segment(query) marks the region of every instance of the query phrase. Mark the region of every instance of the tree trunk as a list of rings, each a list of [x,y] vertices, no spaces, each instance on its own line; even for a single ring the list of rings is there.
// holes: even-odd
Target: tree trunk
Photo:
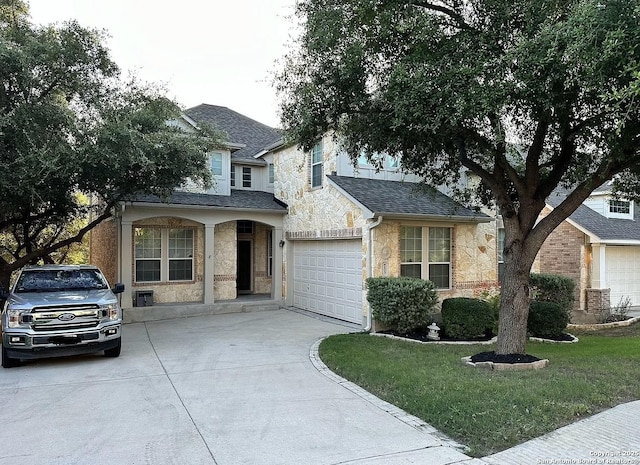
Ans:
[[[527,322],[529,310],[529,287],[530,263],[524,263],[515,255],[511,260],[505,263],[505,269],[501,292],[501,302],[499,316],[499,327],[496,348],[496,354],[524,354],[526,349],[527,331]]]

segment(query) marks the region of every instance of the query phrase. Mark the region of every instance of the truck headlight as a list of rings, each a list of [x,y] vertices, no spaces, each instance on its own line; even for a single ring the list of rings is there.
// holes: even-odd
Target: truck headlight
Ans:
[[[117,304],[111,304],[106,307],[107,313],[108,316],[110,320],[118,320],[119,318],[119,308]]]
[[[8,310],[8,327],[11,328],[17,328],[21,326],[21,312],[18,310]]]

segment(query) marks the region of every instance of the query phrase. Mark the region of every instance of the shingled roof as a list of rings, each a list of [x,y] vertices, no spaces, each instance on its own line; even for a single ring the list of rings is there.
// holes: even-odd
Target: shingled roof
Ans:
[[[233,152],[232,159],[251,159],[266,148],[271,146],[282,138],[281,132],[277,130],[234,111],[226,107],[206,104],[202,104],[184,111],[186,115],[198,123],[207,123],[225,132],[229,138],[227,142],[245,145],[241,149]]]
[[[431,218],[438,217],[452,219],[460,221],[477,221],[482,222],[491,221],[490,217],[484,214],[467,208],[435,189],[431,189],[427,192],[414,183],[361,178],[346,177],[330,175],[326,177],[342,190],[374,214],[392,216],[427,217]]]
[[[629,240],[640,241],[640,208],[634,208],[634,219],[608,218],[598,213],[585,205],[580,205],[574,213],[569,216],[569,219],[585,231],[603,241],[627,241]],[[566,198],[566,192],[562,191],[555,191],[547,200],[548,205],[555,208]]]
[[[254,210],[271,211],[281,212],[284,215],[287,211],[287,205],[275,198],[272,193],[258,191],[240,190],[232,190],[230,196],[182,192],[174,192],[170,198],[164,200],[154,195],[141,195],[136,197],[133,203],[141,203],[164,204],[188,206]]]

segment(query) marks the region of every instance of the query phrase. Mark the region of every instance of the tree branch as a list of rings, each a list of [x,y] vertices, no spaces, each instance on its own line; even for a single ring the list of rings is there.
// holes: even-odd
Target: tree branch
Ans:
[[[427,1],[413,0],[408,3],[414,6],[436,12],[441,13],[453,20],[456,24],[456,25],[462,29],[471,30],[475,30],[475,28],[468,24],[462,15],[457,12],[453,9],[446,6],[442,4],[438,4]]]

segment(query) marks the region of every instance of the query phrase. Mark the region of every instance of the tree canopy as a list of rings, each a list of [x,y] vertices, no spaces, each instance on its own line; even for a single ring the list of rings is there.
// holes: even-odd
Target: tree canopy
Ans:
[[[155,86],[121,79],[119,68],[110,58],[104,32],[85,28],[73,20],[60,25],[39,26],[31,23],[24,2],[17,0],[0,0],[0,180],[0,284],[7,286],[11,272],[29,263],[51,259],[51,255],[81,239],[87,232],[112,214],[116,205],[141,193],[154,194],[165,197],[188,179],[205,184],[211,183],[206,152],[220,144],[220,135],[208,128],[195,129],[188,133],[167,122],[178,119],[182,110]],[[87,218],[86,224],[78,230],[77,218]],[[91,202],[83,201],[80,193],[90,197]]]
[[[498,353],[520,353],[525,350],[529,271],[537,253],[549,234],[588,197],[593,190],[612,178],[628,198],[637,198],[640,160],[640,0],[298,0],[295,10],[301,23],[301,33],[276,77],[283,124],[290,138],[308,150],[320,134],[333,130],[351,157],[383,151],[401,155],[404,168],[422,175],[428,184],[454,187],[465,203],[495,206],[501,212],[505,228],[505,279],[503,283]],[[567,199],[539,222],[547,198],[559,187],[568,191]],[[471,173],[481,181],[473,185],[460,185],[462,172]]]

